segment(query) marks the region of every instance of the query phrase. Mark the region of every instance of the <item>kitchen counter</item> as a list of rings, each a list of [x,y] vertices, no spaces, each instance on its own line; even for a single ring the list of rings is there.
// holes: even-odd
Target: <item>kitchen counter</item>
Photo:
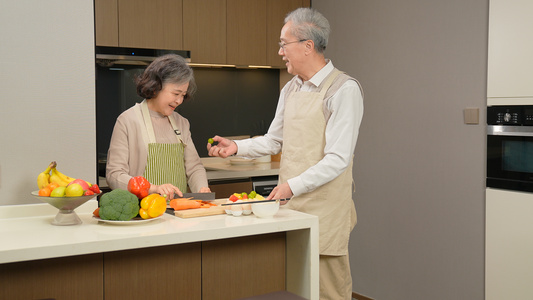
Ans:
[[[233,164],[230,162],[230,158],[210,157],[203,158],[200,158],[207,172],[207,176],[208,180],[225,179],[232,179],[256,177],[269,176],[276,176],[279,174],[280,162],[254,162],[247,164]]]
[[[83,223],[75,226],[55,226],[50,224],[58,210],[47,204],[0,206],[0,232],[3,241],[0,245],[0,263],[9,263],[114,251],[224,239],[279,232],[287,232],[287,267],[287,290],[310,299],[318,299],[318,217],[283,208],[273,218],[267,219],[258,218],[253,215],[236,217],[224,215],[182,219],[166,213],[161,219],[134,225],[116,225],[99,222],[92,217],[92,212],[98,205],[94,199],[75,209]]]

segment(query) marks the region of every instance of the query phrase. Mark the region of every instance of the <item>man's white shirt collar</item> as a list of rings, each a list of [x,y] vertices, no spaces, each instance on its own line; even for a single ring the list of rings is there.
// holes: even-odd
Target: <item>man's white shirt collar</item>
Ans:
[[[308,83],[313,85],[317,88],[327,76],[327,75],[334,70],[334,67],[331,60],[327,59],[326,58],[327,64],[320,70],[311,78],[307,81],[304,83],[309,84]],[[298,83],[302,86],[303,82],[299,76],[297,78]]]

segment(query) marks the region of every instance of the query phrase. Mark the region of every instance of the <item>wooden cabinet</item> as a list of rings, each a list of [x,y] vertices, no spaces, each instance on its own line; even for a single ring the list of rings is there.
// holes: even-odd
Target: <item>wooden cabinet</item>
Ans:
[[[201,243],[192,243],[190,244],[174,245],[104,253],[104,275],[105,299],[181,299],[188,300],[201,299]]]
[[[286,243],[286,234],[283,232],[254,236],[219,240],[203,242],[202,249],[202,269],[203,295],[202,300],[226,300],[239,299],[272,292],[286,290],[286,259],[285,255]]]
[[[150,1],[138,0],[95,0],[96,46],[107,46],[141,48],[168,49],[183,50],[182,0],[154,0]]]
[[[182,0],[153,0],[149,1],[143,0],[118,0],[118,16],[119,46],[124,47],[152,48],[157,49],[170,49],[183,50],[182,17]]]
[[[533,17],[533,2],[525,0],[490,0],[489,29],[488,70],[488,78],[487,97],[492,98],[530,98],[529,102],[533,101],[533,56],[530,54],[533,53]]]
[[[286,232],[227,239],[120,251],[14,263],[0,264],[0,299],[78,299],[82,300],[109,299],[181,299],[185,300],[204,299],[229,300],[277,291],[286,290]]]
[[[103,268],[102,253],[86,255],[59,258],[4,264],[0,264],[0,299],[65,299],[94,300],[103,299]]]
[[[95,18],[95,33],[96,45],[101,46],[119,47],[118,32],[118,7],[117,0],[94,0]]]
[[[191,50],[191,63],[232,64],[240,66],[257,65],[279,67],[283,69],[284,65],[278,53],[279,48],[278,43],[283,21],[287,13],[299,7],[310,7],[310,0],[205,0],[201,1],[189,0],[95,0],[96,45],[101,46],[187,50]]]
[[[267,43],[266,38],[267,27],[266,20],[266,4],[267,0],[227,0],[227,15],[228,19],[227,30],[227,63],[238,65],[266,65],[266,47]]]
[[[228,27],[227,30],[227,63],[239,65],[266,65],[276,67],[284,67],[284,63],[278,54],[279,48],[278,44],[280,33],[286,14],[299,7],[309,7],[309,1],[299,0],[227,0]]]
[[[226,64],[226,25],[227,21],[226,14],[226,0],[204,0],[200,1],[194,0],[183,0],[183,41],[184,49],[191,51],[191,62],[197,63]]]

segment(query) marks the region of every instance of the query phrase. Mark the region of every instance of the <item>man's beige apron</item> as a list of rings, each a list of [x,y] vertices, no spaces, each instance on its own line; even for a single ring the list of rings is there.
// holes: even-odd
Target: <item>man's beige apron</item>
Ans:
[[[187,192],[187,184],[184,161],[184,144],[180,136],[180,132],[177,127],[173,118],[169,115],[168,118],[176,135],[178,143],[170,144],[156,143],[155,135],[146,101],[142,101],[141,106],[142,116],[147,130],[148,138],[148,153],[147,162],[143,176],[152,184],[158,185],[170,183],[179,188],[183,192]]]
[[[326,120],[323,109],[323,104],[326,93],[334,80],[341,72],[335,69],[324,81],[319,92],[292,91],[285,100],[285,106],[283,132],[283,144],[280,171],[280,184],[291,178],[299,175],[312,166],[318,163],[324,156]],[[319,251],[321,255],[347,255],[349,236],[356,222],[356,212],[352,197],[352,161],[345,171],[332,181],[311,192],[293,197],[287,204],[289,208],[319,216]]]

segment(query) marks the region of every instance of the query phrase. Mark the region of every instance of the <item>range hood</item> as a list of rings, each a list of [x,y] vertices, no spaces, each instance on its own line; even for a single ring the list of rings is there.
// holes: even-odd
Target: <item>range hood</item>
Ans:
[[[149,49],[145,48],[136,48],[114,47],[96,46],[95,49],[96,63],[101,66],[108,67],[115,65],[148,65],[158,57],[167,54],[176,54],[185,58],[187,62],[190,62],[190,51],[184,50]]]

